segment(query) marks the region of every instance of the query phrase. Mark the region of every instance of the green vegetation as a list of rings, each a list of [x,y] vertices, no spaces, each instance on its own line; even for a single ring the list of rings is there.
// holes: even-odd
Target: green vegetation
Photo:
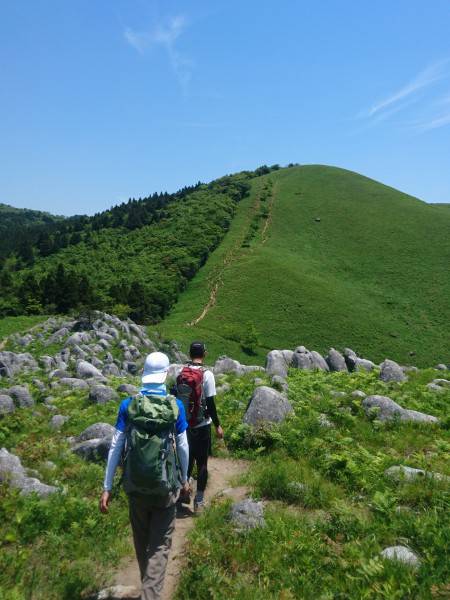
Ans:
[[[4,338],[14,333],[20,333],[24,332],[34,325],[38,324],[45,318],[41,315],[35,315],[33,316],[28,316],[6,317],[0,320],[0,342]]]
[[[43,482],[61,487],[62,493],[52,495],[46,500],[23,496],[5,485],[0,486],[0,537],[1,541],[0,564],[0,600],[45,599],[72,600],[79,598],[83,589],[93,591],[106,582],[112,566],[123,555],[132,551],[128,543],[126,498],[121,494],[116,498],[106,518],[98,512],[98,498],[104,471],[104,465],[87,463],[70,451],[66,436],[79,434],[84,428],[95,422],[114,422],[117,406],[114,402],[103,406],[88,404],[85,393],[72,392],[54,399],[59,412],[70,415],[71,419],[60,432],[54,432],[48,425],[50,417],[48,410],[40,404],[35,411],[22,409],[0,421],[0,446],[20,456],[23,466],[38,469]],[[33,397],[38,396],[38,391],[33,388]],[[48,466],[50,460],[54,466]]]
[[[427,204],[374,181],[342,169],[320,166],[305,166],[276,170],[253,179],[251,194],[241,202],[226,237],[189,284],[170,314],[157,328],[165,338],[179,340],[186,346],[192,338],[204,338],[208,343],[211,359],[225,353],[248,363],[248,353],[236,337],[243,324],[254,332],[257,342],[252,349],[256,362],[262,363],[268,350],[275,348],[292,348],[300,344],[325,353],[329,347],[351,347],[361,355],[378,362],[387,356],[401,362],[427,366],[447,360],[447,346],[444,332],[448,330],[450,309],[450,280],[447,273],[450,260],[450,211]]]
[[[226,377],[232,388],[218,400],[228,446],[234,455],[251,459],[247,482],[254,498],[264,500],[266,526],[246,533],[236,533],[229,519],[229,503],[218,501],[198,522],[191,536],[186,568],[179,586],[177,599],[239,598],[243,600],[290,599],[297,598],[391,600],[424,600],[448,597],[450,570],[447,554],[450,540],[450,500],[448,484],[431,478],[416,482],[392,481],[383,472],[392,465],[403,464],[449,475],[450,441],[448,410],[449,393],[431,394],[425,385],[437,375],[432,369],[410,374],[409,382],[399,385],[387,385],[379,381],[376,373],[334,373],[291,371],[289,378],[290,390],[289,397],[295,412],[280,427],[252,429],[241,422],[253,387],[251,375],[240,379]],[[434,427],[393,422],[385,424],[367,418],[361,407],[361,400],[350,396],[354,389],[388,395],[405,407],[428,412],[442,418],[442,425]],[[386,546],[406,545],[420,557],[421,565],[417,570],[381,558],[379,554]],[[332,391],[346,392],[344,397],[333,398]],[[324,414],[332,427],[320,424]]]
[[[27,248],[14,247],[0,265],[0,315],[62,313],[81,308],[89,309],[96,308],[126,314],[141,322],[156,322],[164,316],[175,301],[178,294],[219,243],[228,229],[238,202],[248,193],[251,172],[217,180],[208,185],[200,184],[172,195],[158,194],[146,199],[133,200],[93,217],[75,217],[62,222],[30,230],[26,238]]]

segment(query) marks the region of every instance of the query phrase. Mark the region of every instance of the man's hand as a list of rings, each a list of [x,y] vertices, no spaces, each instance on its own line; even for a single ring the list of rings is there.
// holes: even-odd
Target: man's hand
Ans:
[[[222,427],[219,425],[220,426],[216,427],[216,433],[218,438],[222,440],[224,436],[224,433]]]
[[[106,491],[103,491],[101,497],[100,496],[99,508],[102,513],[106,514],[108,511],[108,507],[111,497],[111,493],[112,492],[104,490]]]

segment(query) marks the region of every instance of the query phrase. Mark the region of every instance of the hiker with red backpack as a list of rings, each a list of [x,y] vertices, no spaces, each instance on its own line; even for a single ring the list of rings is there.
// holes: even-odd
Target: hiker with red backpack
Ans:
[[[142,378],[143,387],[136,396],[125,399],[121,404],[109,453],[104,482],[104,490],[100,499],[100,510],[104,513],[108,512],[114,475],[125,449],[123,461],[123,486],[128,496],[130,517],[136,554],[139,565],[142,584],[141,600],[158,600],[161,594],[176,517],[176,504],[180,489],[185,493],[190,489],[187,480],[188,458],[189,452],[186,431],[188,426],[183,403],[167,393],[165,383],[169,366],[169,358],[159,351],[147,355]]]
[[[208,477],[207,464],[211,449],[211,422],[215,427],[217,436],[222,440],[224,435],[218,417],[214,399],[216,392],[214,373],[203,365],[206,354],[206,348],[204,342],[196,341],[190,344],[190,361],[182,369],[177,378],[177,398],[183,401],[189,426],[187,433],[189,453],[188,477],[190,479],[195,462],[197,469],[197,487],[194,502],[194,511],[197,513],[202,511],[204,507],[204,494]],[[183,491],[180,497],[182,502],[190,502],[189,494]]]

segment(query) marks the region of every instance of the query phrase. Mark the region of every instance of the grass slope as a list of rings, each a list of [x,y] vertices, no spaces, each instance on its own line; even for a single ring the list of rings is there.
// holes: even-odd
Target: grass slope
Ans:
[[[305,345],[323,352],[331,346],[350,346],[363,355],[379,362],[387,355],[397,360],[426,366],[447,360],[448,345],[445,333],[448,329],[450,310],[450,279],[447,274],[450,261],[450,213],[441,207],[430,205],[355,173],[332,167],[306,166],[280,170],[252,181],[252,194],[241,203],[227,236],[190,283],[170,315],[159,327],[163,335],[187,343],[192,338],[206,338],[213,356],[225,353],[244,359],[243,347],[254,348],[254,362],[261,362],[268,349]],[[195,326],[189,325],[202,312],[215,285],[215,303]]]
[[[448,475],[450,443],[448,413],[449,390],[434,395],[425,385],[437,376],[434,369],[411,373],[409,381],[402,384],[385,384],[378,379],[378,373],[328,373],[291,370],[289,377],[289,398],[295,412],[282,424],[272,429],[261,427],[254,430],[242,424],[246,403],[254,387],[252,374],[238,380],[229,375],[221,379],[229,383],[229,390],[219,396],[217,405],[225,433],[225,442],[235,456],[251,459],[249,473],[244,483],[250,486],[251,497],[264,501],[266,526],[243,533],[236,532],[229,518],[230,506],[219,499],[199,520],[191,536],[187,560],[176,598],[263,600],[319,599],[324,600],[425,600],[449,597],[449,564],[447,556],[450,539],[449,483],[430,477],[411,482],[390,480],[383,472],[393,465],[406,465]],[[350,396],[356,388],[370,394],[388,395],[404,407],[428,412],[441,418],[441,425],[427,426],[397,421],[384,423],[365,415],[360,399]],[[392,545],[406,545],[420,557],[421,564],[417,570],[381,558],[380,551]]]

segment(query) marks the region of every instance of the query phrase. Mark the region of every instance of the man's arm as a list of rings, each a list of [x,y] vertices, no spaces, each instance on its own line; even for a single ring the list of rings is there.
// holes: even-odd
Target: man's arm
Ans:
[[[180,465],[181,473],[181,482],[184,486],[187,480],[187,475],[189,459],[189,448],[187,438],[186,431],[184,431],[176,436],[176,443],[178,460]]]
[[[206,404],[208,416],[210,416],[216,429],[217,436],[222,440],[224,434],[220,423],[216,408],[214,396],[206,397]]]

